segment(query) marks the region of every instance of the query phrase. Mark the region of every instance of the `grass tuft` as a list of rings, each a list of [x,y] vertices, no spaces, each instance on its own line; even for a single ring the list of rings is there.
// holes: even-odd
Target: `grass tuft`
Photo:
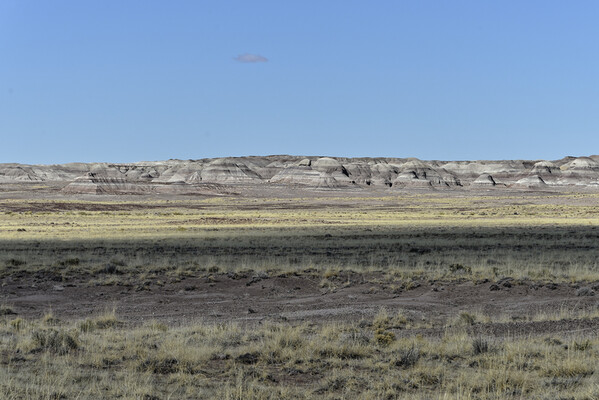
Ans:
[[[71,333],[64,330],[48,329],[38,330],[33,332],[31,336],[32,342],[35,347],[34,350],[41,350],[48,351],[54,354],[60,355],[64,355],[79,348],[77,337]]]
[[[395,366],[403,368],[409,368],[413,367],[417,363],[421,356],[419,348],[414,346],[410,346],[412,347],[399,349],[396,360],[393,363]]]
[[[122,321],[118,320],[115,310],[112,310],[94,318],[90,318],[86,319],[79,324],[79,329],[83,332],[90,332],[97,329],[107,329],[112,328],[119,327],[123,325]]]
[[[472,340],[472,345],[473,353],[474,355],[478,355],[483,354],[488,352],[490,348],[488,340],[485,339],[481,337],[477,337]]]

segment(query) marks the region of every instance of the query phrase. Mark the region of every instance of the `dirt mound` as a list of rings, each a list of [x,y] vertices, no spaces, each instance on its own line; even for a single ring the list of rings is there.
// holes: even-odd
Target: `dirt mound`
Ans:
[[[132,183],[123,178],[106,174],[101,174],[93,172],[90,172],[85,175],[76,179],[62,189],[63,193],[72,194],[141,194],[149,192],[149,188],[146,186]]]
[[[496,186],[497,184],[493,177],[491,175],[487,174],[481,174],[477,179],[472,182],[472,185],[477,186]]]
[[[540,175],[549,174],[559,174],[561,171],[559,167],[554,163],[547,161],[541,161],[536,163],[535,163],[532,170],[532,173]]]
[[[348,185],[344,178],[341,183],[330,173],[315,170],[309,167],[295,166],[291,167],[288,167],[278,173],[270,179],[271,183],[290,185],[299,185],[317,188],[338,188]]]
[[[4,182],[19,181],[23,182],[28,181],[43,181],[43,179],[36,174],[32,167],[27,167],[15,166],[11,167],[0,168],[0,182]]]
[[[234,183],[259,181],[263,178],[243,162],[228,158],[218,159],[207,164],[200,172],[201,180],[205,182],[226,183]]]
[[[544,180],[539,176],[537,175],[533,175],[535,176],[531,176],[523,178],[517,181],[515,185],[529,187],[541,187],[546,186],[546,184]]]
[[[594,160],[593,158],[587,157],[580,157],[562,166],[561,169],[565,171],[570,170],[588,170],[599,171],[599,161]]]
[[[433,166],[419,160],[412,160],[401,165],[399,174],[393,182],[393,186],[422,187],[444,187],[461,186],[460,180],[443,168],[433,168]]]
[[[77,178],[72,182],[63,188],[62,192],[66,194],[79,194],[128,195],[157,194],[202,194],[215,195],[232,193],[221,185],[208,183],[175,181],[167,183],[154,183],[146,181],[132,181],[128,180],[126,175],[116,171],[111,171],[107,173],[88,172],[83,176]],[[141,175],[137,178],[142,179]]]

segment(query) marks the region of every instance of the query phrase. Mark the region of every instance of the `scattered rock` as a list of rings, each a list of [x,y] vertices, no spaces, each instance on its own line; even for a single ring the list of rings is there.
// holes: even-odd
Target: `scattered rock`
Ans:
[[[225,353],[216,353],[210,358],[213,360],[217,360],[221,361],[223,360],[227,360],[231,359],[231,356],[229,354]]]
[[[256,364],[259,358],[259,353],[254,352],[252,353],[245,353],[237,357],[236,360],[237,361],[243,364]]]
[[[360,320],[358,324],[359,327],[363,329],[368,328],[372,326],[372,323],[370,321],[364,320]]]
[[[236,272],[228,272],[227,275],[228,278],[234,280],[242,279],[248,277],[244,274],[240,274]]]
[[[579,296],[594,296],[595,294],[595,293],[591,288],[587,287],[581,287],[576,291],[576,295]]]
[[[12,315],[16,315],[17,314],[12,308],[5,306],[0,306],[0,316]]]
[[[498,281],[497,284],[506,288],[511,288],[513,285],[513,278],[509,277],[505,277],[507,278],[503,278]]]
[[[288,368],[284,370],[289,376],[293,376],[298,375],[303,373],[302,371],[294,368]]]
[[[252,276],[251,280],[247,283],[246,282],[246,286],[250,286],[255,283],[259,282],[266,279],[269,279],[269,275],[268,274],[264,272],[261,272],[257,274],[253,276]]]
[[[119,274],[120,272],[117,266],[113,264],[106,264],[100,271],[100,273],[109,274]]]

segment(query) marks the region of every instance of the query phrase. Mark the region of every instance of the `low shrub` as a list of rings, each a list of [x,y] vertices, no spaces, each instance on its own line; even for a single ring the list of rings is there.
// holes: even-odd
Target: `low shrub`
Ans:
[[[73,334],[64,330],[48,329],[43,330],[37,330],[32,333],[32,340],[37,349],[48,351],[54,354],[63,355],[79,348],[78,340]]]
[[[477,355],[485,353],[489,351],[489,341],[483,338],[479,337],[478,338],[474,338],[472,342],[473,354]]]
[[[417,363],[420,358],[420,352],[419,348],[413,346],[406,349],[399,349],[397,357],[393,364],[398,367],[405,368],[411,368]]]

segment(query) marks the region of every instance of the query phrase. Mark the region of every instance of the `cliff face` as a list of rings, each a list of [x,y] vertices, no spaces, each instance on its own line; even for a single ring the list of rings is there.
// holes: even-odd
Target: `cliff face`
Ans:
[[[321,189],[358,187],[367,188],[432,188],[449,190],[475,188],[543,188],[558,187],[599,188],[599,156],[583,157],[568,157],[558,160],[452,161],[424,161],[416,159],[394,158],[351,158],[276,156],[259,157],[239,157],[195,160],[174,160],[125,164],[91,163],[77,163],[57,165],[38,165],[0,164],[0,183],[64,182],[63,192],[73,194],[215,193],[226,193],[228,188],[244,185],[270,185]]]

